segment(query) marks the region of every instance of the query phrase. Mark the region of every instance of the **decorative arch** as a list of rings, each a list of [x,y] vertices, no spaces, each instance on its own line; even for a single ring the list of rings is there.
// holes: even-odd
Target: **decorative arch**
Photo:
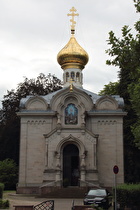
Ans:
[[[114,110],[118,109],[118,105],[117,101],[113,98],[109,96],[105,96],[101,97],[101,98],[97,100],[96,104],[96,108],[99,110]]]
[[[25,108],[28,110],[47,110],[48,104],[47,103],[42,97],[38,96],[36,96],[29,98],[29,99],[25,104]]]
[[[79,181],[81,178],[81,171],[83,164],[81,166],[81,159],[83,162],[83,157],[85,157],[86,152],[83,143],[78,139],[74,137],[70,134],[69,136],[61,140],[57,146],[56,151],[57,156],[59,156],[60,160],[60,164],[62,172],[62,180],[63,186],[79,186]]]
[[[50,105],[51,109],[58,112],[59,113],[60,113],[66,102],[70,99],[70,100],[73,99],[77,102],[77,106],[81,106],[82,109],[83,107],[83,112],[85,111],[89,111],[94,107],[93,102],[91,98],[88,94],[84,93],[83,92],[82,90],[78,89],[77,88],[73,86],[73,92],[71,92],[69,91],[69,87],[62,91],[59,91],[58,94],[55,95],[52,99]]]
[[[66,147],[66,145],[71,143],[76,145],[78,147],[79,151],[79,152],[81,155],[85,153],[86,153],[84,144],[77,138],[76,138],[72,135],[71,134],[67,137],[62,139],[58,144],[56,148],[56,152],[59,153],[61,153],[64,147],[65,145]]]

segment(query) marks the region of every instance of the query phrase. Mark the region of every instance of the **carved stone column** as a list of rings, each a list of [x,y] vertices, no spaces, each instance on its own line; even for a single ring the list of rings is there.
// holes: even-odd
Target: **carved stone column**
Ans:
[[[85,185],[85,178],[86,170],[85,172],[86,166],[85,159],[86,155],[84,153],[81,157],[81,162],[80,169],[81,167],[81,172],[80,177],[81,175],[80,179],[80,183],[82,183],[79,185],[83,185],[81,186]]]
[[[60,157],[60,153],[57,153],[56,156],[56,175],[55,182],[56,180],[56,185],[59,186],[61,185],[61,170]]]
[[[46,139],[46,149],[45,162],[45,167],[47,170],[48,166],[48,139]]]
[[[98,141],[95,141],[93,145],[94,149],[93,147],[94,155],[94,168],[97,169],[97,143],[96,142]]]

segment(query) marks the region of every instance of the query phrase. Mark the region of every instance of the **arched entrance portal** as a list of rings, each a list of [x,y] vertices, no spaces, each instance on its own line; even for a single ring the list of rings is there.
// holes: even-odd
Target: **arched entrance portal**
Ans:
[[[63,185],[64,187],[69,186],[78,186],[79,182],[79,150],[76,145],[72,144],[69,144],[65,146],[63,150]]]

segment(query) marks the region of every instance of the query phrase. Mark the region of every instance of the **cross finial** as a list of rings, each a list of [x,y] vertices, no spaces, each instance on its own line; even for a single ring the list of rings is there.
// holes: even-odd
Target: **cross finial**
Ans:
[[[71,34],[74,34],[75,32],[75,27],[76,21],[74,19],[75,16],[79,16],[79,14],[74,12],[78,11],[73,7],[71,8],[73,9],[70,9],[71,14],[67,14],[68,16],[72,16],[73,17],[69,20],[72,22],[71,29]]]

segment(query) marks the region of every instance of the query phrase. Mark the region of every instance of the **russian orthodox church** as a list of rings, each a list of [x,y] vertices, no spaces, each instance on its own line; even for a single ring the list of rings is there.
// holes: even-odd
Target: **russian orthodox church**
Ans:
[[[34,96],[30,95],[20,101],[20,111],[18,114],[21,120],[20,151],[20,158],[19,181],[17,188],[17,193],[29,193],[38,192],[42,189],[46,188],[78,186],[76,187],[97,186],[112,187],[114,182],[113,168],[116,164],[119,168],[119,172],[117,178],[117,183],[124,183],[123,148],[123,116],[126,114],[123,110],[124,101],[118,95],[108,96],[100,96],[83,88],[83,70],[89,59],[87,52],[79,45],[75,37],[75,21],[76,11],[73,7],[68,15],[71,16],[71,36],[69,41],[57,55],[57,60],[63,70],[63,82],[64,84],[62,89],[44,96],[38,95]]]

